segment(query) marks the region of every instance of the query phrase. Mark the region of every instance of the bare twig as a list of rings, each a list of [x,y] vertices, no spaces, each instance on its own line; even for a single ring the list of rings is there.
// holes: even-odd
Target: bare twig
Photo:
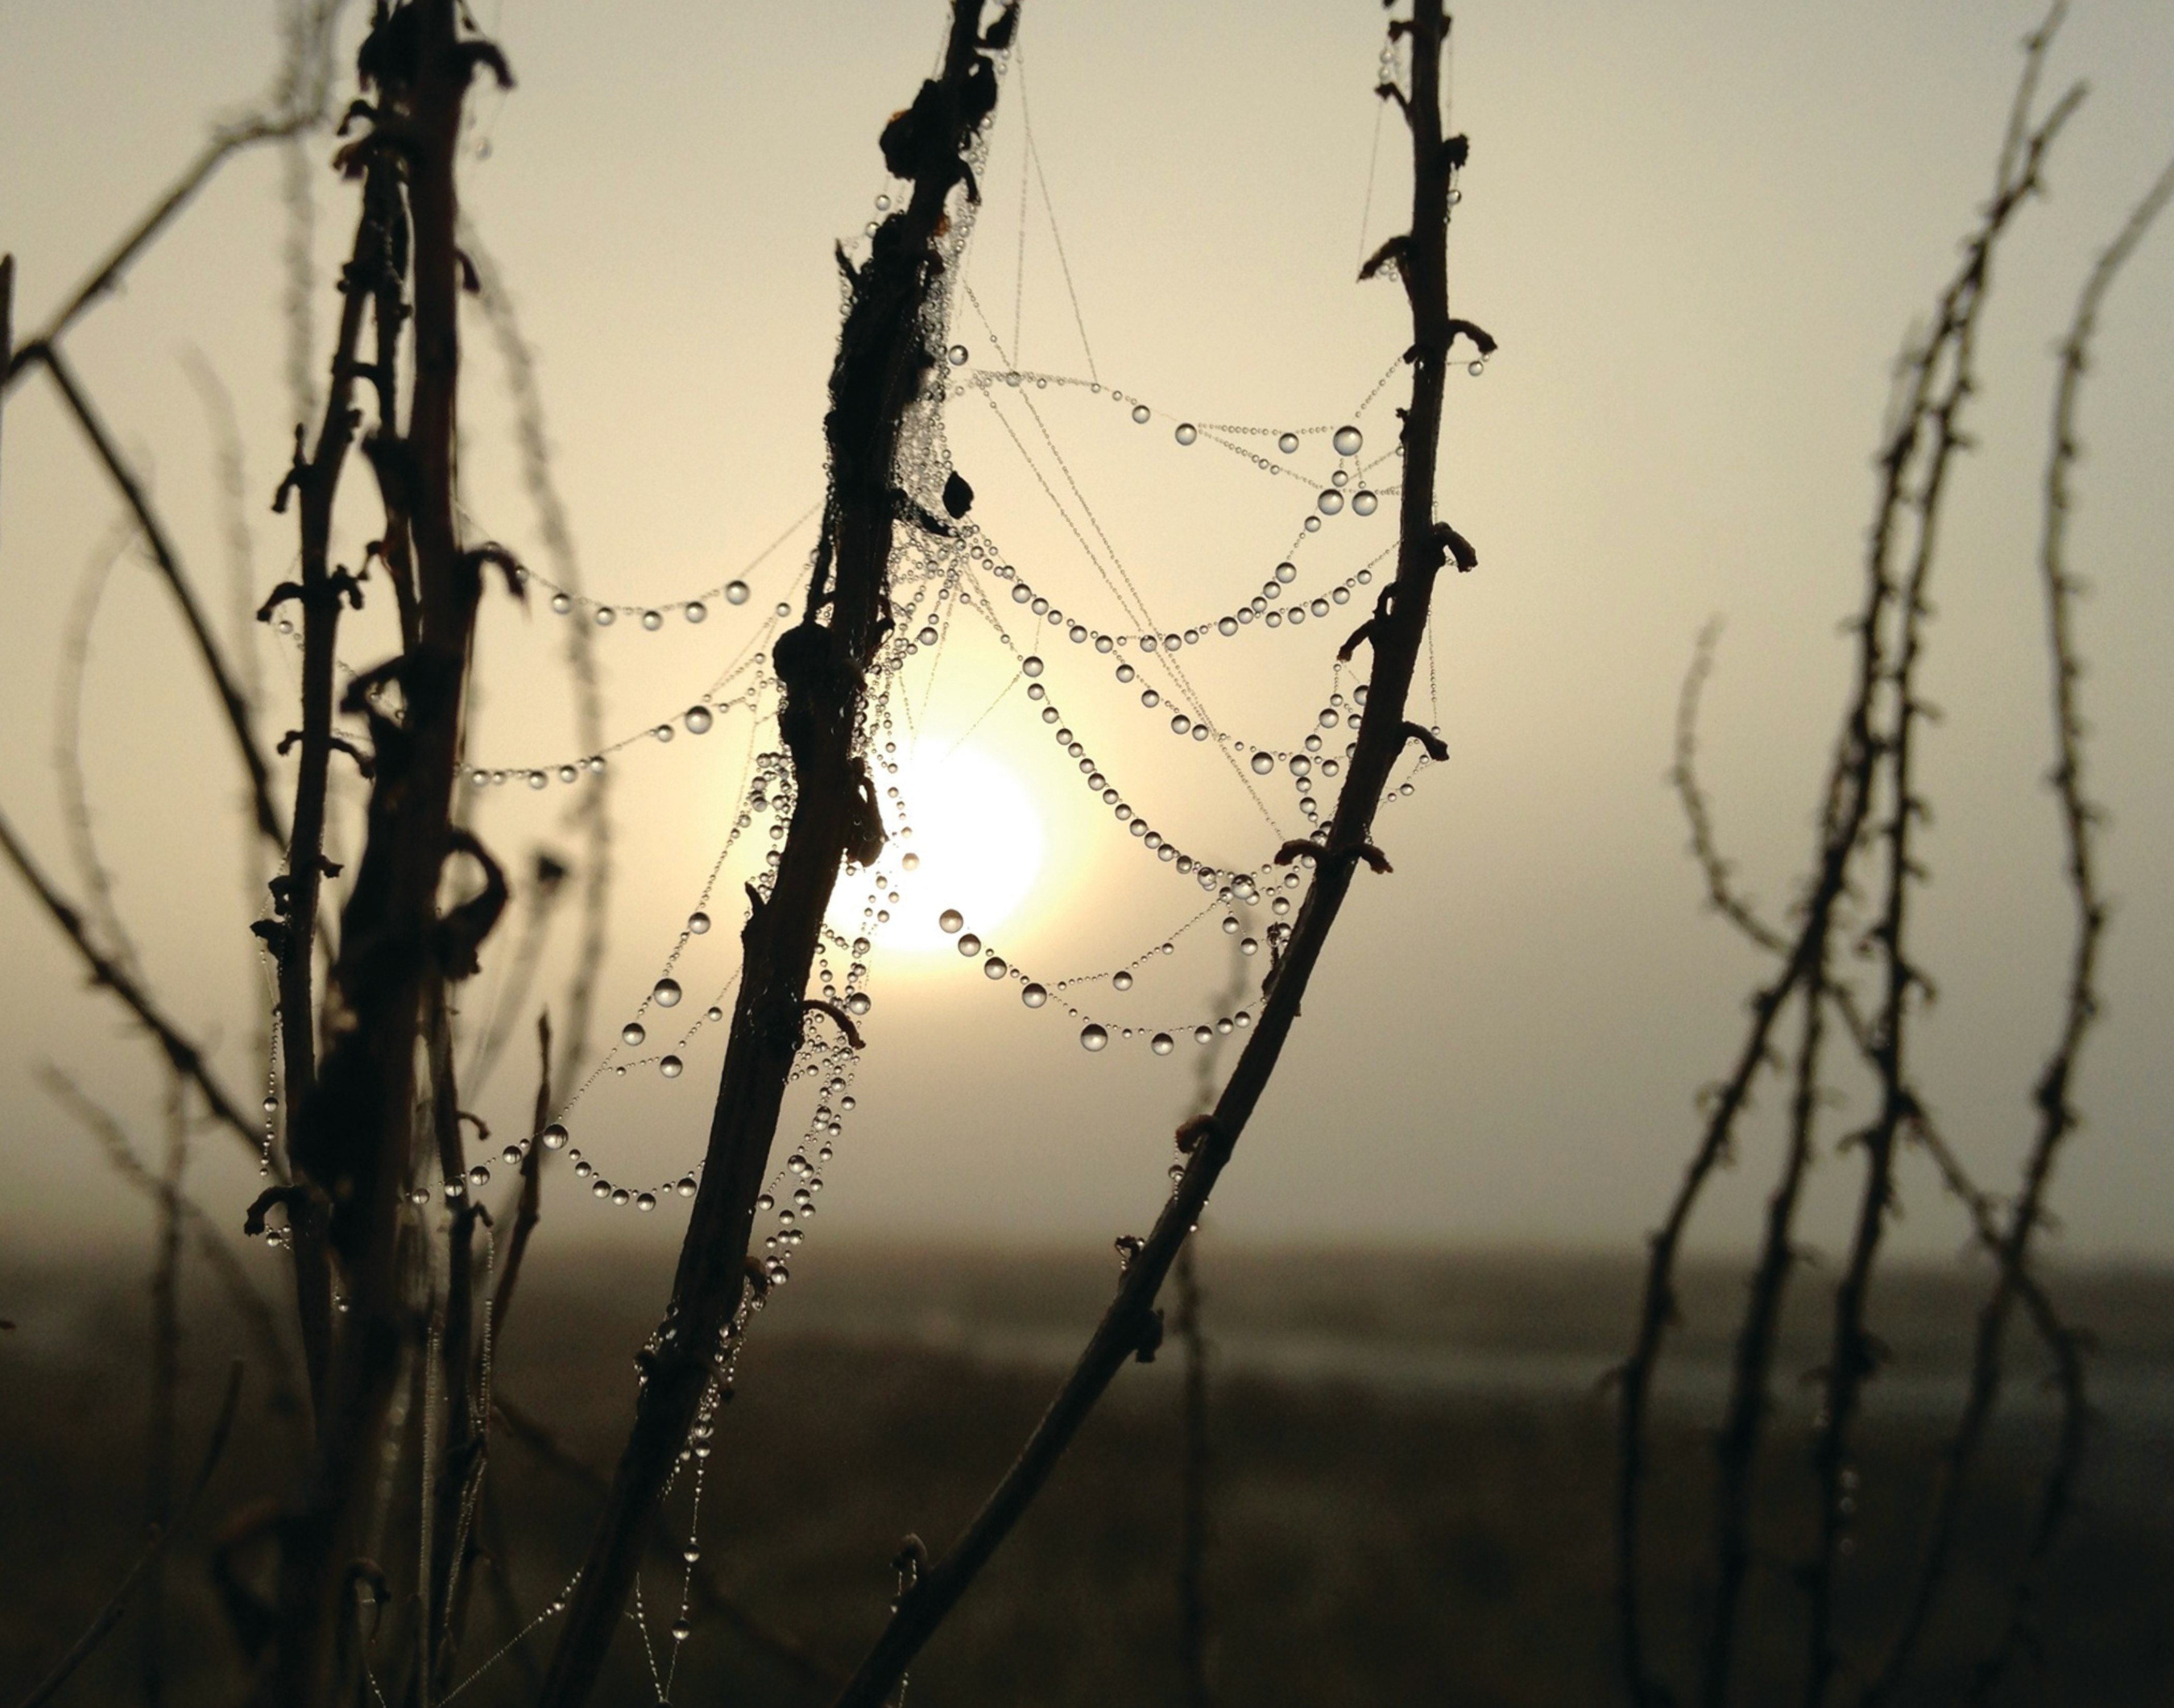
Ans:
[[[1722,624],[1717,616],[1700,631],[1679,695],[1675,733],[1674,761],[1669,776],[1692,835],[1692,850],[1706,882],[1709,904],[1755,945],[1776,954],[1787,954],[1793,946],[1789,940],[1759,917],[1752,902],[1733,886],[1731,864],[1721,851],[1714,830],[1711,811],[1696,773],[1697,732],[1704,687],[1712,674]]]
[[[824,532],[802,622],[778,640],[774,655],[784,697],[779,727],[796,776],[796,803],[770,894],[757,899],[742,934],[743,966],[700,1181],[674,1278],[670,1312],[649,1351],[635,1419],[560,1639],[542,1700],[548,1708],[576,1708],[592,1691],[631,1587],[644,1539],[690,1429],[713,1386],[712,1364],[742,1303],[754,1202],[765,1180],[784,1089],[802,1044],[806,994],[821,926],[842,862],[873,861],[884,840],[866,759],[857,751],[870,667],[890,629],[889,566],[898,518],[898,455],[905,419],[942,357],[930,347],[926,311],[949,274],[943,243],[954,189],[974,192],[963,159],[998,98],[994,65],[978,26],[982,0],[955,0],[942,69],[883,134],[886,165],[915,189],[878,229],[866,264],[853,273],[825,425],[831,473]],[[1008,41],[1014,11],[994,26]]]
[[[841,1675],[808,1651],[798,1640],[759,1619],[723,1587],[706,1559],[689,1565],[684,1554],[691,1539],[674,1528],[661,1508],[654,1516],[646,1546],[674,1571],[685,1570],[698,1592],[705,1610],[718,1616],[753,1646],[784,1664],[806,1684],[835,1689]],[[493,1395],[493,1409],[511,1438],[531,1451],[544,1464],[587,1492],[600,1497],[608,1494],[612,1480],[603,1472],[569,1451],[548,1426],[499,1391]]]
[[[78,911],[52,886],[3,815],[0,815],[0,847],[84,960],[95,984],[109,989],[153,1035],[174,1068],[197,1085],[213,1116],[235,1135],[254,1157],[261,1148],[261,1128],[245,1116],[218,1078],[200,1050],[165,1014],[143,986],[93,940]]]
[[[159,1560],[175,1532],[191,1514],[206,1489],[227,1444],[238,1406],[244,1366],[237,1360],[230,1370],[225,1392],[198,1469],[175,1510],[172,1521],[153,1537],[130,1566],[112,1596],[61,1661],[20,1701],[18,1708],[35,1708],[50,1700],[120,1619],[139,1580]]]
[[[1151,1308],[1180,1247],[1188,1237],[1270,1079],[1360,862],[1329,854],[1321,858],[1263,1005],[1212,1114],[1187,1124],[1190,1154],[1182,1178],[1149,1235],[1131,1256],[1100,1325],[1022,1451],[962,1536],[905,1590],[887,1626],[839,1699],[840,1708],[877,1708],[1033,1500],[1117,1371],[1160,1331]],[[1372,819],[1409,737],[1405,708],[1438,575],[1450,547],[1434,511],[1445,380],[1456,323],[1448,316],[1446,251],[1449,189],[1468,153],[1464,138],[1442,136],[1441,71],[1448,26],[1439,0],[1416,0],[1412,21],[1395,27],[1411,36],[1412,90],[1403,110],[1414,147],[1412,222],[1400,273],[1412,313],[1413,390],[1403,430],[1404,462],[1398,566],[1392,599],[1371,636],[1374,665],[1359,736],[1322,851],[1357,851],[1371,845]]]
[[[219,1224],[191,1196],[176,1187],[174,1200],[194,1240],[198,1254],[214,1273],[235,1313],[248,1326],[260,1359],[270,1372],[268,1404],[276,1413],[290,1418],[300,1416],[300,1392],[295,1381],[291,1357],[276,1318]],[[36,1071],[43,1086],[100,1144],[111,1165],[124,1181],[157,1203],[166,1189],[165,1182],[140,1159],[119,1122],[58,1068],[41,1063]]]
[[[540,1219],[540,1186],[545,1144],[542,1136],[552,1114],[552,1030],[548,1010],[538,1018],[538,1076],[529,1144],[520,1165],[521,1186],[514,1224],[494,1295],[493,1332],[502,1334],[521,1275],[528,1242]]]
[[[1914,829],[1927,810],[1915,790],[1915,736],[1923,709],[1916,683],[1941,508],[1955,456],[1966,445],[1958,423],[1975,386],[1972,358],[1995,245],[2014,212],[2037,190],[2043,155],[2082,98],[2080,85],[2069,90],[2034,127],[2027,118],[2037,72],[2061,16],[2058,4],[2045,26],[2031,37],[2010,129],[2027,133],[2020,150],[2004,149],[2004,176],[1946,295],[1923,356],[1919,437],[1928,428],[1931,438],[1912,505],[1917,516],[1915,549],[1896,615],[1900,635],[1891,679],[1891,707],[1883,741],[1890,817],[1879,833],[1886,851],[1880,917],[1869,934],[1883,970],[1885,987],[1873,1031],[1880,1107],[1863,1139],[1866,1170],[1849,1257],[1837,1287],[1820,1425],[1815,1433],[1812,1464],[1819,1484],[1819,1548],[1804,1575],[1810,1603],[1805,1700],[1808,1708],[1822,1704],[1840,1659],[1832,1641],[1833,1579],[1852,1511],[1850,1437],[1864,1383],[1876,1372],[1880,1351],[1865,1324],[1870,1282],[1892,1203],[1893,1156],[1896,1137],[1917,1106],[1906,1078],[1906,1037],[1912,993],[1931,988],[1906,947],[1907,897],[1923,874],[1913,855]]]
[[[269,767],[256,737],[247,703],[235,684],[220,647],[184,573],[178,555],[142,484],[118,447],[57,345],[41,340],[24,346],[14,358],[18,367],[35,360],[45,367],[109,476],[138,522],[154,558],[176,603],[220,704],[248,778],[258,832],[275,845],[284,844],[286,835],[270,797]]]

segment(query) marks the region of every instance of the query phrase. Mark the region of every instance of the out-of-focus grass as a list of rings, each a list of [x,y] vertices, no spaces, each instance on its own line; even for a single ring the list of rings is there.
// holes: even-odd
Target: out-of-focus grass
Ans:
[[[1219,1698],[1231,1704],[1603,1704],[1615,1701],[1608,1550],[1612,1413],[1593,1384],[1620,1346],[1634,1271],[1616,1259],[1218,1252],[1203,1262],[1216,1339],[1214,1600]],[[941,1548],[1002,1470],[1053,1389],[1052,1359],[1085,1332],[1114,1275],[1114,1258],[917,1251],[820,1253],[759,1322],[705,1474],[702,1564],[750,1611],[842,1672],[879,1628],[893,1586],[888,1562],[908,1529]],[[1124,1376],[1051,1488],[912,1675],[913,1703],[956,1706],[1176,1702],[1175,1351]],[[143,1314],[132,1263],[0,1272],[16,1332],[0,1341],[0,1696],[19,1693],[100,1604],[141,1535]],[[2007,1700],[2120,1705],[2174,1700],[2174,1646],[2164,1613],[2174,1584],[2174,1414],[2166,1409],[2174,1282],[2150,1274],[2077,1274],[2063,1288],[2076,1317],[2101,1329],[2110,1413],[2043,1603],[2044,1669],[2020,1668]],[[654,1278],[571,1259],[535,1265],[498,1361],[502,1390],[592,1464],[608,1467],[634,1393],[631,1358],[658,1293]],[[1892,1606],[1938,1446],[1938,1399],[1954,1376],[1977,1283],[1897,1273],[1881,1301],[1899,1365],[1865,1440],[1863,1529],[1847,1578],[1847,1630]],[[1653,1556],[1661,1657],[1680,1666],[1694,1636],[1708,1462],[1701,1412],[1739,1281],[1722,1270],[1693,1276],[1676,1403],[1663,1411]],[[236,1651],[204,1583],[208,1530],[251,1496],[276,1489],[282,1426],[253,1403],[214,1489],[214,1508],[176,1550],[169,1613],[174,1702],[233,1700]],[[2025,1391],[1986,1466],[1953,1603],[1926,1652],[1925,1681],[1941,1684],[1993,1621],[2020,1537],[2049,1413]],[[492,1455],[515,1601],[533,1612],[578,1565],[593,1497],[519,1443],[499,1438]],[[825,1700],[819,1684],[749,1645],[699,1603],[673,1699],[796,1705]],[[1787,1570],[1807,1538],[1771,1516],[1762,1527],[1740,1700],[1776,1700],[1802,1638]],[[190,1323],[189,1457],[235,1332],[199,1293]],[[1782,1391],[1764,1495],[1770,1516],[1804,1491],[1806,1392]],[[127,1622],[69,1689],[79,1702],[134,1700],[138,1635]],[[630,1623],[602,1700],[657,1698]],[[652,1563],[642,1601],[659,1648],[677,1605],[677,1576]],[[1816,1359],[1816,1299],[1807,1289],[1782,1370],[1788,1376]],[[479,1705],[524,1700],[523,1671],[506,1661],[460,1699]],[[480,1659],[507,1635],[491,1595],[479,1594],[468,1653]],[[387,1564],[409,1557],[413,1529],[395,1519],[384,1538]]]

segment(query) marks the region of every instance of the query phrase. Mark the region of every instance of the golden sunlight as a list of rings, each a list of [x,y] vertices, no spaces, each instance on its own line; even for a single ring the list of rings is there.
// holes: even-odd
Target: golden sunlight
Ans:
[[[911,830],[911,839],[893,842],[890,858],[916,857],[917,866],[898,875],[900,901],[879,939],[883,949],[919,954],[955,949],[960,938],[941,928],[940,916],[953,909],[964,916],[964,930],[986,937],[1007,922],[1030,894],[1042,866],[1044,840],[1041,821],[1024,785],[1009,767],[977,748],[927,740],[902,760],[897,781],[900,815]]]

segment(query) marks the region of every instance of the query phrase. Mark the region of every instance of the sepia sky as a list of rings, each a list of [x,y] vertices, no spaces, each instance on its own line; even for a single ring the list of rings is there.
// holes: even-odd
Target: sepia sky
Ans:
[[[1926,313],[1987,185],[2031,5],[1473,2],[1457,14],[1452,126],[1473,138],[1452,238],[1452,307],[1500,340],[1485,374],[1452,386],[1441,511],[1479,545],[1468,576],[1445,578],[1430,659],[1450,760],[1382,813],[1393,874],[1357,888],[1210,1225],[1235,1238],[1629,1246],[1658,1219],[1696,1127],[1693,1096],[1726,1068],[1762,966],[1702,909],[1667,782],[1676,695],[1699,628],[1725,626],[1701,758],[1722,835],[1749,891],[1785,907],[1811,846],[1814,802],[1849,668],[1873,453],[1896,350]],[[1372,94],[1382,9],[1372,0],[1030,0],[984,172],[960,378],[1014,365],[1099,383],[1152,407],[1144,430],[1106,395],[1054,386],[1021,453],[982,393],[955,395],[948,415],[976,516],[1036,588],[1088,623],[1123,626],[1046,488],[1074,484],[1160,621],[1182,628],[1248,597],[1291,545],[1312,488],[1207,446],[1181,448],[1171,424],[1312,428],[1357,420],[1371,459],[1392,444],[1398,375],[1358,408],[1409,340],[1401,292],[1353,282],[1360,259],[1403,224],[1409,170]],[[521,80],[478,95],[462,194],[536,351],[547,419],[587,589],[614,603],[664,605],[728,580],[821,496],[824,388],[836,338],[835,241],[860,230],[888,187],[873,141],[940,41],[938,1],[473,0]],[[895,1235],[1103,1240],[1152,1219],[1196,1046],[1087,1055],[1061,1014],[1023,1008],[930,932],[955,905],[1019,967],[1053,978],[1110,970],[1152,950],[1206,899],[1147,857],[1079,784],[985,634],[965,633],[910,695],[928,862],[874,961],[872,1044],[803,1262],[825,1240]],[[2086,269],[2174,148],[2174,14],[2161,7],[2079,3],[2047,84],[2091,90],[1996,268],[1931,629],[1922,954],[1939,986],[1917,1060],[1938,1115],[1985,1185],[2003,1189],[2032,1130],[2028,1095],[2058,1019],[2068,927],[2049,760],[2042,613],[2034,562],[2054,344]],[[2124,275],[2085,397],[2073,561],[2095,596],[2081,609],[2091,790],[2107,809],[2103,883],[2117,904],[2063,1169],[2058,1250],[2174,1257],[2174,225],[2156,232]],[[206,604],[247,639],[270,740],[291,656],[240,615],[286,570],[293,532],[265,507],[288,455],[279,163],[273,151],[233,162],[68,341],[121,441],[148,473]],[[168,600],[136,554],[114,568],[83,687],[82,754],[100,846],[145,969],[253,1101],[264,991],[236,770]],[[62,298],[198,146],[209,122],[247,105],[276,62],[270,4],[0,0],[0,246],[17,256],[19,337]],[[144,1225],[142,1207],[38,1085],[41,1063],[67,1072],[159,1143],[160,1076],[12,878],[0,884],[0,1242],[75,1245]],[[73,891],[54,755],[65,635],[117,513],[42,378],[10,395],[0,434],[0,805]],[[694,905],[733,813],[746,722],[615,757],[619,872],[599,1035],[633,1012]],[[1274,832],[1236,780],[1052,630],[1047,687],[1149,816],[1217,865],[1250,864],[1304,826],[1286,778],[1263,786]],[[754,633],[802,565],[811,529],[792,534],[700,626],[598,635],[614,740],[679,715]],[[578,757],[560,628],[495,595],[485,605],[471,761],[486,768]],[[1258,624],[1186,656],[1218,718],[1290,747],[1333,684],[1328,657],[1355,617],[1268,634]],[[666,1181],[693,1163],[706,1129],[717,1057],[672,1081],[606,1075],[571,1116],[577,1139],[615,1180]],[[512,448],[504,370],[473,318],[463,499],[478,530],[542,560]],[[1212,917],[1096,1002],[1114,1019],[1213,1017],[1231,964]],[[1771,1087],[1695,1236],[1716,1247],[1751,1242],[1781,1103]],[[573,852],[557,783],[483,792],[469,810],[507,857]],[[650,1219],[547,1193],[546,1235],[662,1258],[681,1212]],[[1306,540],[1300,592],[1349,575],[1393,540],[1393,504]],[[314,140],[317,374],[335,301],[327,286],[354,214]],[[1904,1248],[1932,1256],[1963,1244],[1963,1223],[1913,1158],[1903,1178]],[[209,1208],[237,1228],[255,1175],[229,1137],[202,1139],[192,1180]],[[1813,1177],[1810,1241],[1839,1250],[1859,1165],[1831,1147]],[[245,586],[220,484],[211,375],[238,422],[245,462]],[[481,1112],[520,1131],[533,1091],[524,1013]],[[717,929],[688,951],[690,992],[729,971],[738,879],[721,885]],[[365,471],[351,466],[340,540],[349,562],[371,534]],[[386,613],[349,624],[350,662],[382,656]],[[570,912],[548,952],[554,1001],[571,948]],[[497,990],[487,973],[467,994],[472,1020]]]

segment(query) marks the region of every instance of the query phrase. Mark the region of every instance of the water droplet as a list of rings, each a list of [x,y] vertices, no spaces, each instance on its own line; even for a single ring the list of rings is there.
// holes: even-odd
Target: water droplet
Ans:
[[[1041,677],[1045,668],[1044,661],[1038,656],[1030,655],[1023,660],[1020,667],[1023,674],[1030,678]]]
[[[501,1150],[501,1162],[509,1165],[517,1165],[522,1159],[522,1152],[518,1146],[509,1144]]]
[[[964,926],[964,916],[957,909],[945,909],[939,916],[938,922],[941,930],[949,935],[959,932]]]
[[[711,921],[706,912],[698,911],[689,916],[688,929],[691,934],[699,935],[705,934],[711,929]]]
[[[1241,954],[1249,956],[1257,955],[1259,946],[1257,940],[1251,936],[1241,938],[1239,947]]]
[[[1256,750],[1250,759],[1250,767],[1255,774],[1265,776],[1271,772],[1274,766],[1274,756],[1264,750]]]
[[[662,621],[662,613],[655,609],[643,611],[641,620],[644,630],[654,631],[661,628]]]
[[[622,1187],[612,1189],[609,1194],[610,1202],[616,1207],[623,1207],[631,1200],[631,1194],[627,1189]]]
[[[1221,928],[1225,935],[1236,935],[1240,929],[1240,922],[1234,916],[1225,916],[1221,922]]]
[[[1111,981],[1113,988],[1119,992],[1128,992],[1133,987],[1135,981],[1133,974],[1128,970],[1122,969],[1113,974]]]
[[[1210,1042],[1214,1035],[1212,1029],[1204,1024],[1195,1028],[1194,1037],[1197,1044],[1204,1046]]]
[[[623,1043],[630,1047],[638,1046],[646,1040],[646,1029],[638,1022],[630,1021],[623,1027],[621,1035]]]
[[[559,768],[559,778],[563,784],[571,784],[578,779],[579,772],[575,765],[570,764],[562,765]]]
[[[1179,424],[1175,430],[1175,440],[1180,446],[1190,446],[1197,441],[1198,430],[1192,423],[1186,422]]]
[[[1154,1053],[1160,1056],[1166,1056],[1173,1052],[1175,1046],[1171,1034],[1160,1031],[1154,1035],[1150,1040],[1150,1047]]]
[[[727,584],[724,590],[724,596],[728,603],[736,606],[746,603],[750,597],[750,591],[748,585],[744,581],[735,579]]]
[[[1279,583],[1288,585],[1295,581],[1298,572],[1295,565],[1290,561],[1278,563],[1274,571],[1274,580]]]
[[[684,1641],[690,1636],[691,1629],[687,1620],[683,1618],[675,1621],[671,1628],[671,1634],[675,1641]]]
[[[1192,727],[1191,720],[1187,715],[1181,713],[1173,716],[1170,722],[1170,727],[1174,734],[1182,735],[1187,734]]]
[[[1159,705],[1160,697],[1158,691],[1151,688],[1141,691],[1140,702],[1144,707],[1152,709]]]
[[[1310,775],[1312,762],[1305,754],[1294,754],[1288,764],[1290,773],[1295,777],[1305,777]]]
[[[1317,618],[1325,617],[1328,613],[1330,607],[1327,598],[1317,597],[1311,601],[1308,608],[1311,615]]]
[[[1144,424],[1151,419],[1151,411],[1144,404],[1136,404],[1131,413],[1133,420],[1137,424]]]
[[[982,947],[981,938],[971,932],[960,937],[956,947],[962,956],[971,957],[980,954]]]
[[[699,735],[707,732],[712,726],[714,717],[707,706],[697,705],[690,708],[684,714],[683,721],[689,732]]]
[[[563,592],[554,595],[550,602],[551,609],[557,614],[565,615],[572,609],[572,599]]]
[[[1284,431],[1278,438],[1278,448],[1281,453],[1287,456],[1293,454],[1298,450],[1300,443],[1299,437],[1295,432]]]
[[[1468,364],[1468,371],[1472,377],[1479,377],[1484,374],[1486,365],[1484,359],[1476,359]]]
[[[1345,457],[1355,457],[1360,452],[1363,444],[1363,436],[1357,426],[1347,424],[1337,430],[1333,439],[1333,447],[1338,456]]]
[[[1350,478],[1347,471],[1339,468],[1333,473],[1331,478],[1332,483],[1336,488],[1342,489],[1347,487]]]
[[[957,343],[949,347],[947,354],[950,365],[955,367],[963,366],[968,362],[970,354],[966,346]]]
[[[1231,615],[1225,615],[1218,620],[1216,626],[1219,634],[1226,637],[1235,635],[1239,625],[1236,618]]]
[[[866,992],[856,992],[847,998],[846,1004],[848,1013],[857,1017],[864,1016],[868,1013],[872,1006],[872,1000]]]
[[[1009,970],[1007,963],[1000,957],[992,955],[983,964],[984,975],[992,981],[999,980],[1006,976]]]
[[[909,872],[917,870],[921,862],[917,854],[909,851],[901,857],[900,863],[903,869]]]
[[[1322,518],[1317,515],[1309,515],[1305,517],[1303,526],[1304,531],[1309,533],[1317,532],[1322,526]]]
[[[1333,488],[1322,489],[1317,497],[1317,507],[1323,515],[1333,516],[1340,512],[1344,507],[1344,500],[1343,494]]]
[[[1037,1009],[1045,1005],[1047,1000],[1047,992],[1041,983],[1029,982],[1023,988],[1021,994],[1023,1004],[1031,1009]]]
[[[1371,489],[1362,488],[1352,495],[1351,505],[1355,513],[1360,516],[1371,516],[1378,508],[1378,498]]]
[[[1079,1038],[1083,1048],[1090,1053],[1098,1052],[1106,1048],[1109,1040],[1108,1031],[1098,1023],[1090,1023],[1082,1029]]]
[[[479,1188],[489,1184],[490,1178],[490,1173],[488,1166],[479,1164],[468,1170],[468,1182],[471,1186]]]
[[[602,627],[610,627],[617,619],[617,613],[614,608],[608,606],[599,606],[594,613],[594,620],[597,625]]]
[[[653,1211],[657,1205],[657,1199],[653,1192],[643,1192],[635,1200],[637,1209],[645,1212]]]
[[[690,1175],[682,1177],[677,1183],[673,1190],[683,1198],[690,1198],[695,1195],[698,1186],[695,1177]]]
[[[666,1055],[659,1062],[659,1070],[663,1078],[674,1078],[680,1076],[684,1070],[684,1062],[675,1055]]]
[[[667,977],[659,980],[652,990],[652,999],[658,1007],[666,1008],[676,1006],[682,998],[682,987],[675,980]]]
[[[569,1137],[568,1130],[563,1124],[553,1122],[544,1128],[541,1137],[545,1149],[555,1151],[562,1149],[566,1145]]]

